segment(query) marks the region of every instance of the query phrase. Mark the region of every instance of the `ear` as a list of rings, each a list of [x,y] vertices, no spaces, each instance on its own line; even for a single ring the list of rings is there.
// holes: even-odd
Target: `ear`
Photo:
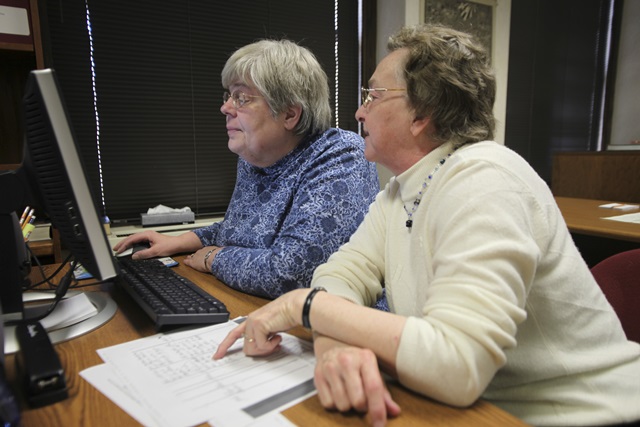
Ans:
[[[297,125],[300,120],[302,112],[302,107],[296,104],[287,108],[284,112],[284,128],[290,131],[294,129]]]
[[[428,117],[424,117],[422,118],[416,117],[411,124],[410,130],[413,135],[417,136],[422,133],[426,133],[428,128],[430,125],[430,118]]]

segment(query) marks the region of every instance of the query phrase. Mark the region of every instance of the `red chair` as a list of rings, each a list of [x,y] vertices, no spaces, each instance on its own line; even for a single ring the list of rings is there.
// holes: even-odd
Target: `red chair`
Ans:
[[[613,255],[600,262],[591,268],[591,272],[620,319],[623,329],[628,339],[640,343],[640,249],[634,249]]]

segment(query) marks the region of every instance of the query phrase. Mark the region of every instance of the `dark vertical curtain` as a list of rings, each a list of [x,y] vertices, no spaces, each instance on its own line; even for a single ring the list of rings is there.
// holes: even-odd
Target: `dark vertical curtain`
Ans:
[[[46,66],[56,69],[95,196],[101,206],[100,194],[104,194],[106,213],[114,220],[135,220],[150,207],[160,204],[176,207],[189,206],[199,216],[224,212],[234,186],[237,157],[228,151],[224,117],[220,112],[222,91],[220,72],[229,55],[238,48],[261,38],[288,38],[310,48],[318,58],[329,78],[332,97],[335,93],[336,39],[339,44],[339,99],[337,115],[341,128],[358,130],[353,116],[358,105],[358,1],[343,0],[339,1],[339,30],[337,35],[334,26],[334,2],[323,0],[296,1],[288,0],[217,2],[182,0],[171,1],[77,0],[54,1],[48,0],[42,6]],[[91,62],[91,46],[95,63],[95,85],[98,122],[95,115]],[[89,39],[86,4],[90,13],[92,47]]]
[[[511,7],[511,24],[505,141],[507,145],[522,155],[547,182],[551,183],[551,168],[553,151],[597,151],[599,140],[604,137],[603,127],[609,119],[606,110],[606,79],[610,66],[608,51],[611,47],[609,35],[613,30],[616,0],[599,0],[586,2],[579,0],[568,0],[561,2],[553,0],[534,0],[525,2],[513,1]]]

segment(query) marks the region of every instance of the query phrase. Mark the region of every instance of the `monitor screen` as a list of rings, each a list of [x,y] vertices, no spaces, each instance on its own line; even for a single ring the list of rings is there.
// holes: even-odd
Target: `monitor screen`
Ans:
[[[16,213],[31,201],[45,210],[53,226],[59,230],[62,243],[77,261],[81,264],[98,280],[107,280],[117,276],[118,270],[103,227],[96,201],[91,192],[54,69],[35,70],[30,73],[23,102],[25,126],[25,146],[23,163],[18,170],[0,175],[0,190],[4,199],[0,213],[11,219],[0,223],[12,224],[0,229],[2,241],[13,241],[15,219]],[[24,271],[24,256],[18,254],[12,262],[18,262],[16,266],[4,265],[3,270]],[[7,292],[14,292],[16,288],[21,290],[21,283],[2,283],[3,288],[0,297]],[[6,313],[5,301],[2,301],[2,309]]]

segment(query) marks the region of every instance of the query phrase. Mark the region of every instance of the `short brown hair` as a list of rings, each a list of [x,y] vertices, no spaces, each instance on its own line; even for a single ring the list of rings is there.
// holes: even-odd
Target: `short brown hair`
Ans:
[[[495,118],[493,112],[496,88],[495,77],[485,49],[475,43],[471,35],[438,25],[419,25],[405,27],[389,38],[387,47],[390,52],[403,48],[409,51],[402,75],[407,85],[409,100],[417,117],[431,117],[436,129],[432,137],[441,143],[452,140],[456,146],[468,143],[494,139]]]

